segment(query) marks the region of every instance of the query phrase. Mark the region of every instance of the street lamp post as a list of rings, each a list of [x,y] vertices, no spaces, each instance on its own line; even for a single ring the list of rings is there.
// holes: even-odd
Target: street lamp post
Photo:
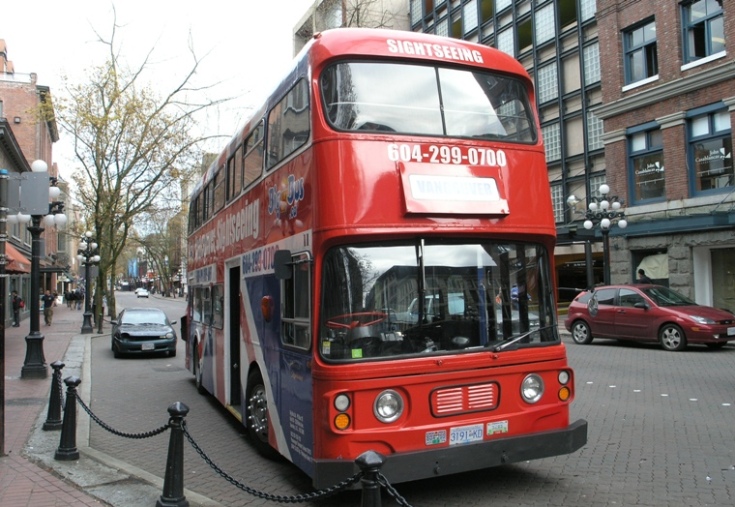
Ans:
[[[54,185],[49,188],[48,166],[45,161],[37,160],[31,164],[32,174],[27,176],[25,180],[21,181],[20,190],[20,201],[22,208],[29,212],[31,216],[21,213],[17,214],[17,220],[22,223],[32,222],[27,228],[32,237],[30,323],[30,334],[25,338],[27,346],[25,359],[21,372],[21,378],[47,378],[47,370],[43,348],[44,335],[40,333],[39,307],[40,291],[40,260],[43,243],[41,235],[45,229],[41,227],[42,221],[46,226],[56,225],[62,228],[66,221],[66,217],[63,213],[63,203],[55,200],[60,194],[60,189]],[[54,201],[50,203],[48,198],[44,198],[44,191]]]
[[[98,244],[92,238],[93,233],[87,230],[81,240],[84,244],[84,247],[78,250],[78,257],[80,261],[85,268],[85,293],[84,298],[85,304],[85,308],[83,316],[83,322],[81,330],[81,334],[88,334],[93,333],[92,314],[90,304],[90,266],[94,265],[98,265],[100,261],[100,257],[97,253]]]
[[[608,185],[602,184],[599,188],[599,196],[588,196],[588,208],[585,213],[585,220],[583,224],[586,230],[590,230],[599,224],[603,240],[603,262],[604,284],[609,286],[610,282],[610,253],[609,236],[610,228],[615,224],[622,229],[627,228],[627,222],[625,218],[625,213],[622,208],[623,202],[616,196],[608,196],[610,189]]]

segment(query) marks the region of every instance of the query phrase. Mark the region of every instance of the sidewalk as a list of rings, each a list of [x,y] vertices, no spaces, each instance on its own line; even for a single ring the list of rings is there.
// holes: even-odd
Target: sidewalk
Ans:
[[[26,317],[18,328],[8,327],[5,331],[5,455],[0,457],[0,507],[69,507],[73,506],[154,507],[163,493],[163,479],[155,476],[89,447],[89,417],[80,406],[77,410],[77,425],[76,444],[81,458],[73,461],[55,461],[55,453],[59,446],[61,431],[44,431],[42,427],[47,417],[53,369],[49,366],[47,379],[21,379],[21,373],[26,351],[25,336],[29,334],[30,322]],[[92,380],[90,364],[91,338],[97,334],[80,334],[84,313],[61,305],[56,307],[52,325],[45,326],[41,315],[39,331],[44,335],[43,349],[46,363],[63,362],[62,378],[76,376],[82,379],[78,393],[89,407]],[[186,489],[184,494],[191,507],[220,505],[215,502]],[[105,323],[104,334],[109,334],[109,323]]]

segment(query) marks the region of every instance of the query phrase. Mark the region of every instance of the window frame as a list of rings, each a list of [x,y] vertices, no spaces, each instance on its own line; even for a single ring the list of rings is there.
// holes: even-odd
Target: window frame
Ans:
[[[666,200],[665,161],[662,137],[663,133],[660,125],[654,121],[627,130],[626,137],[627,160],[629,187],[629,199],[632,204],[659,202]],[[638,180],[636,162],[642,162],[648,158],[652,159],[660,154],[660,165],[652,171],[661,172],[663,177],[652,180]],[[662,195],[651,197],[642,197],[638,190],[640,185],[662,180]],[[633,146],[634,137],[645,136],[645,147],[634,151]],[[659,144],[655,144],[657,136],[660,141]],[[651,160],[645,164],[655,163]]]
[[[695,22],[692,22],[691,17],[692,7],[699,3],[703,3],[706,9],[712,3],[717,3],[717,0],[691,0],[681,3],[682,54],[683,64],[685,65],[708,60],[726,52],[725,46],[723,40],[723,49],[715,50],[712,46],[713,35],[712,30],[713,22],[722,21],[722,36],[725,37],[724,16],[724,9],[721,3],[719,9],[705,14]],[[691,54],[693,42],[691,38],[696,37],[696,31],[700,30],[703,27],[704,48],[705,54],[701,56]]]
[[[731,166],[729,170],[731,185],[701,190],[699,170],[695,150],[696,145],[722,139],[724,145],[729,144],[730,154],[732,157],[732,126],[729,109],[722,101],[718,103],[687,111],[686,136],[686,144],[690,192],[691,196],[711,195],[735,190],[735,168],[730,157]],[[692,131],[694,121],[703,117],[707,117],[708,133],[702,135],[694,136]],[[725,112],[730,122],[730,129],[716,130],[716,119],[718,114]]]
[[[657,50],[658,37],[654,35],[653,40],[646,40],[646,36],[647,32],[651,32],[656,33],[656,24],[655,19],[650,18],[646,20],[623,30],[623,40],[624,84],[629,85],[639,83],[644,83],[658,79],[659,74]],[[643,62],[644,74],[641,78],[633,75],[634,64],[630,61],[639,53],[643,56]],[[633,42],[635,34],[640,31],[642,36],[642,40],[639,44]],[[654,62],[648,62],[652,58]],[[656,69],[651,69],[652,65]],[[652,54],[649,52],[653,50]]]

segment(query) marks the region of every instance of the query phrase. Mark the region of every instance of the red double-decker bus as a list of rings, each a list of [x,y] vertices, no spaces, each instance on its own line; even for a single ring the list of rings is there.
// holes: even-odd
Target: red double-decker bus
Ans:
[[[339,29],[316,34],[297,57],[291,71],[253,117],[235,135],[192,192],[189,223],[187,363],[201,392],[209,392],[245,424],[256,448],[265,454],[281,453],[310,476],[317,488],[331,485],[355,474],[355,458],[371,449],[387,457],[381,472],[394,483],[574,452],[587,442],[587,422],[569,422],[575,381],[557,325],[553,258],[556,231],[532,81],[519,63],[503,53],[481,45],[430,35],[387,30]]]

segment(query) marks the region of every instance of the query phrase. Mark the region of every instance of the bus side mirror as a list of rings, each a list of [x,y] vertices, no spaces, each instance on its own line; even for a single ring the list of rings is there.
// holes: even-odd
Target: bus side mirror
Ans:
[[[287,280],[292,278],[292,271],[291,267],[292,263],[292,255],[290,250],[277,250],[274,254],[274,270],[276,278],[280,280]]]

